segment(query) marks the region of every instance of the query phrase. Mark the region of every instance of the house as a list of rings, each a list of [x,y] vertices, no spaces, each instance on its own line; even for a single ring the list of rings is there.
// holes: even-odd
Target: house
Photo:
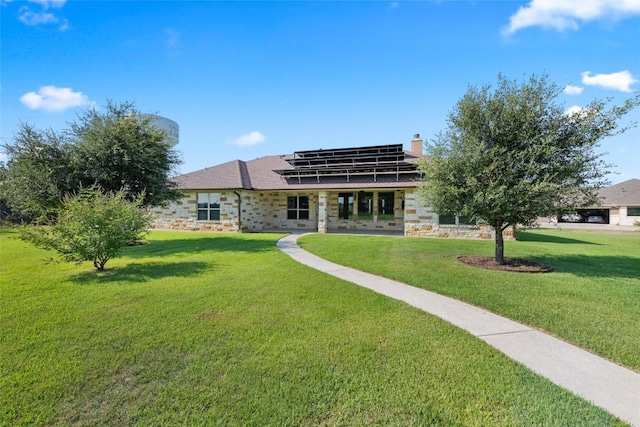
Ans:
[[[598,193],[602,205],[596,209],[600,210],[600,214],[605,222],[614,225],[634,225],[634,221],[640,221],[640,179],[632,179],[607,187],[600,189]],[[587,222],[590,218],[587,214]],[[595,216],[599,216],[597,211]]]
[[[416,192],[421,176],[417,163],[422,156],[423,141],[417,133],[411,141],[411,150],[405,151],[401,144],[301,151],[288,155],[268,156],[249,161],[236,160],[178,176],[176,180],[183,193],[182,199],[166,206],[153,208],[154,228],[182,230],[236,231],[299,230],[323,233],[353,231],[382,231],[414,236],[494,238],[490,227],[464,223],[464,218],[438,216],[431,208],[423,206]]]

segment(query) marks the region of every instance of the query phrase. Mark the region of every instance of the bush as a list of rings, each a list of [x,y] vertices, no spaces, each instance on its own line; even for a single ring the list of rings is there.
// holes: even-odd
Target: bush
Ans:
[[[55,224],[47,226],[26,226],[21,229],[21,238],[39,247],[56,250],[64,261],[80,264],[85,261],[92,261],[97,270],[104,270],[104,266],[110,259],[118,256],[122,248],[146,235],[150,220],[149,215],[141,207],[142,197],[132,201],[126,200],[124,191],[103,193],[99,187],[80,190],[77,195],[65,197]]]

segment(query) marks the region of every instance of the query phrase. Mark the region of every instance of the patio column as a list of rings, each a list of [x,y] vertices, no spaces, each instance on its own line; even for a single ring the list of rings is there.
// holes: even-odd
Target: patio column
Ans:
[[[318,195],[318,220],[317,218],[318,233],[327,233],[328,213],[328,202],[327,191],[320,191]]]

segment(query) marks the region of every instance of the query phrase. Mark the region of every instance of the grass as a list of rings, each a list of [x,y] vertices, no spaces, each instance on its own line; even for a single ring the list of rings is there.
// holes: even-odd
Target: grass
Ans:
[[[640,233],[600,233],[570,230],[530,230],[519,233],[520,241],[506,241],[505,256],[530,260],[553,266],[555,273],[529,274],[483,270],[457,262],[456,257],[462,255],[493,255],[493,241],[334,235],[309,235],[299,240],[302,247],[332,261],[433,291],[465,301],[550,333],[640,372],[640,269]]]
[[[247,234],[151,233],[147,245],[127,248],[122,258],[110,261],[105,272],[97,273],[89,263],[79,267],[51,262],[52,254],[24,244],[9,230],[0,230],[0,324],[0,423],[7,426],[36,425],[213,425],[282,426],[349,425],[445,426],[456,425],[624,425],[610,415],[540,377],[470,335],[416,309],[297,264],[274,247],[278,234]],[[362,240],[351,238],[351,242],[389,243],[385,240]]]

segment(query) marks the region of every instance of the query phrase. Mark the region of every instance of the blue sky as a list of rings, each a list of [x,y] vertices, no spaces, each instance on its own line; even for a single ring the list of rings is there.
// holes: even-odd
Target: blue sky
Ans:
[[[22,120],[41,128],[61,129],[88,105],[104,106],[108,100],[135,102],[140,111],[160,114],[180,124],[180,143],[176,146],[184,161],[179,172],[185,173],[235,159],[248,160],[266,155],[313,149],[401,143],[408,149],[413,133],[430,140],[445,127],[447,114],[470,85],[494,84],[499,72],[512,79],[524,80],[528,75],[545,73],[565,91],[560,97],[567,109],[582,107],[595,98],[611,97],[618,104],[640,89],[640,0],[414,1],[225,2],[213,1],[1,1],[1,138],[8,143]],[[609,177],[613,183],[640,177],[640,132],[638,128],[604,141],[601,148],[618,173]],[[624,119],[640,121],[640,109]]]

